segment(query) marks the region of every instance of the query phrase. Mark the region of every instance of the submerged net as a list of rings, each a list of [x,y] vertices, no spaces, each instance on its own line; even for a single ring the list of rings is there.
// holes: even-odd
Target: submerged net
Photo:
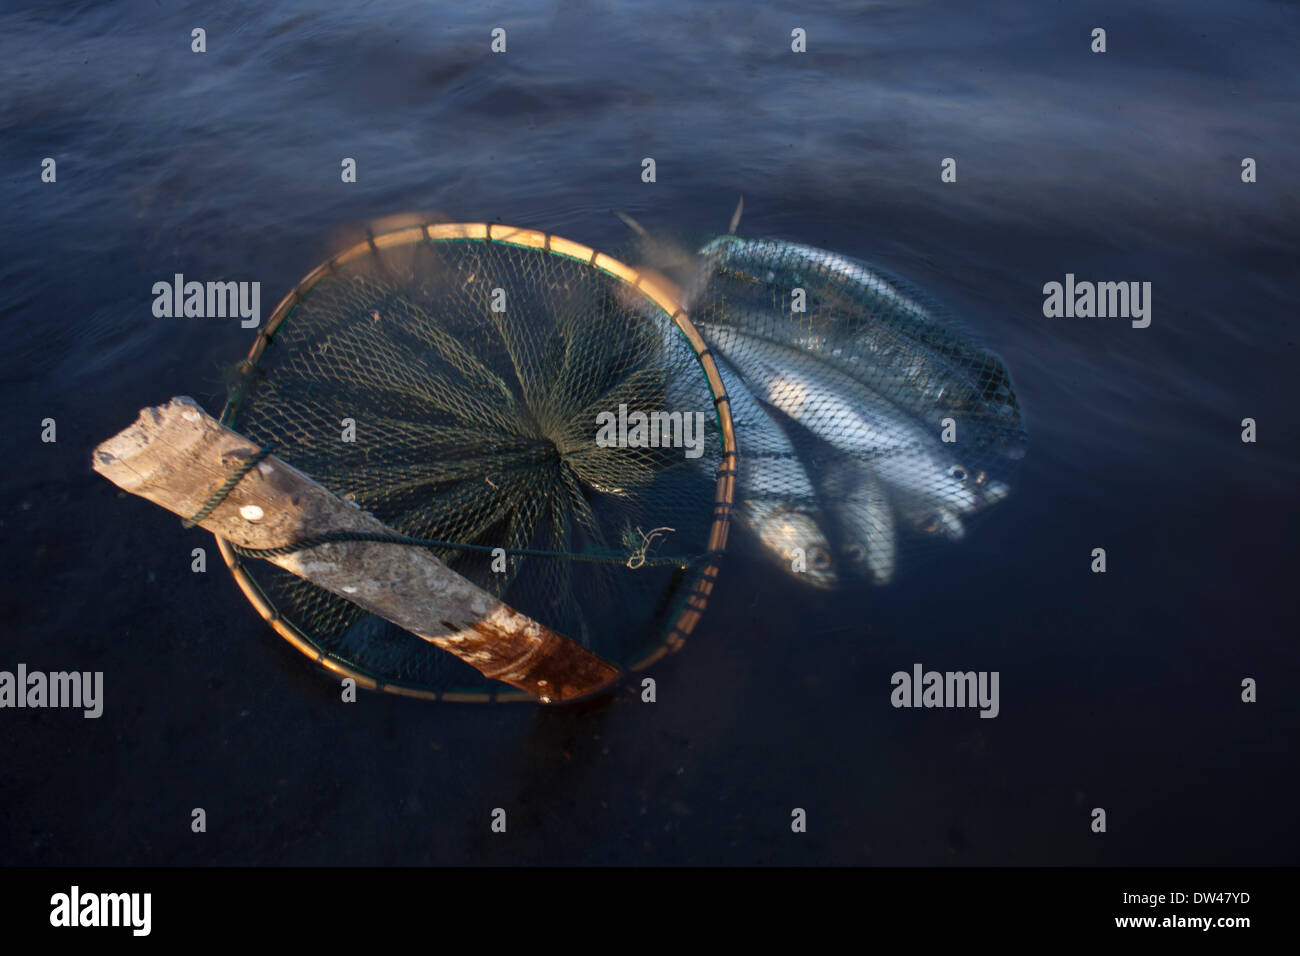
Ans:
[[[672,317],[674,305],[626,267],[578,245],[530,231],[455,224],[404,230],[356,247],[314,272],[277,309],[243,368],[222,420],[401,534],[426,541],[439,560],[508,604],[620,666],[635,669],[678,645],[701,611],[727,525],[721,502],[731,486],[717,474],[725,453],[717,376]],[[513,697],[456,658],[368,612],[268,563],[237,558],[222,546],[241,584],[283,635],[328,666],[400,693],[475,698]]]
[[[810,583],[828,587],[864,581],[884,586],[935,541],[962,539],[971,516],[1008,496],[1027,445],[1018,403],[1007,369],[996,356],[976,346],[904,285],[855,260],[793,243],[728,235],[714,240],[700,250],[685,300],[693,323],[710,347],[728,391],[739,453],[735,517],[755,535],[763,549]]]

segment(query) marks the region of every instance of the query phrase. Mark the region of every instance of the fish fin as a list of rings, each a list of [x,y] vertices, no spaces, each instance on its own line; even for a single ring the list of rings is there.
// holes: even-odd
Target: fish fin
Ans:
[[[730,220],[727,232],[730,235],[734,235],[737,231],[740,220],[743,212],[744,204],[743,194],[741,194],[737,205]]]
[[[647,237],[647,232],[635,219],[619,210],[611,210],[613,213],[639,236],[643,237]]]

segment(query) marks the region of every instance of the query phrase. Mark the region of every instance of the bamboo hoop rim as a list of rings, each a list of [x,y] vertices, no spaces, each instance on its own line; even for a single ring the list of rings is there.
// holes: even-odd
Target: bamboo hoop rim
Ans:
[[[708,538],[708,551],[718,556],[725,551],[734,499],[737,454],[729,398],[712,354],[681,304],[682,291],[665,277],[637,269],[583,244],[537,230],[491,223],[424,223],[370,235],[313,269],[284,296],[260,331],[244,362],[250,366],[258,364],[280,326],[315,285],[350,261],[385,249],[428,242],[486,242],[537,250],[575,260],[634,287],[668,316],[686,339],[704,373],[713,398],[723,449],[715,485],[714,514]],[[534,702],[533,696],[503,684],[485,691],[440,691],[405,682],[382,679],[320,647],[306,632],[282,616],[227,541],[214,535],[220,555],[246,599],[279,636],[315,663],[367,689],[407,697],[453,703]],[[639,673],[669,654],[679,652],[700,621],[720,570],[716,558],[700,566],[690,587],[678,603],[670,629],[658,645],[623,668],[626,673]],[[228,398],[219,420],[233,428],[241,403]],[[430,644],[429,653],[446,653]]]

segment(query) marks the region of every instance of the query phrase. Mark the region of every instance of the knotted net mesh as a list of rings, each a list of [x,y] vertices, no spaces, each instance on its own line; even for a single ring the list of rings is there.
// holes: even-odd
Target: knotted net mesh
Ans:
[[[425,540],[439,560],[508,604],[621,666],[637,667],[674,645],[702,606],[698,590],[718,547],[723,442],[714,386],[667,301],[644,292],[614,263],[571,244],[557,252],[548,236],[540,247],[508,241],[510,234],[495,226],[489,238],[432,238],[429,229],[343,255],[307,278],[274,315],[239,375],[222,420],[404,536]],[[267,600],[278,620],[336,668],[378,680],[391,688],[494,697],[498,687],[462,662],[368,612],[265,562],[238,560],[236,570]]]

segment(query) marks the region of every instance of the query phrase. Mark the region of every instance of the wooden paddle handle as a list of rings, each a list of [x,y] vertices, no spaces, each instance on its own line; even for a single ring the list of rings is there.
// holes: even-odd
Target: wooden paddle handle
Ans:
[[[505,604],[443,564],[426,548],[383,542],[339,541],[265,559],[395,624],[460,658],[488,677],[511,684],[547,703],[568,700],[609,688],[620,676],[619,668]],[[194,517],[238,469],[261,451],[255,444],[212,418],[193,399],[181,396],[162,406],[143,409],[133,425],[99,445],[93,453],[93,469],[124,489],[186,518]],[[250,471],[198,525],[238,546],[254,549],[276,548],[339,531],[395,535],[394,531],[274,456],[268,456]]]

